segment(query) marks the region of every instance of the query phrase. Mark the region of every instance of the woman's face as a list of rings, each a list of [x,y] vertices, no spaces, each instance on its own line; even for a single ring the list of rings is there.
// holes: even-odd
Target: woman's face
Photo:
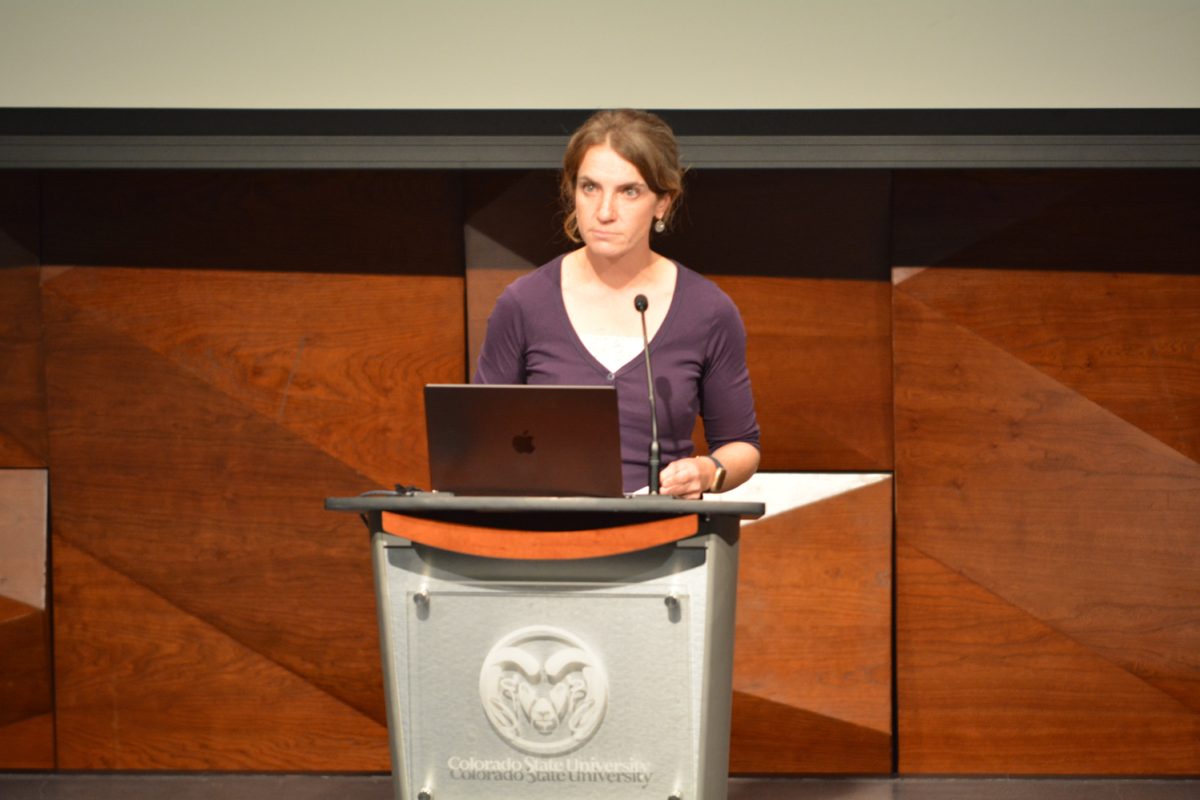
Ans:
[[[611,260],[642,249],[649,250],[650,231],[655,219],[664,216],[671,202],[668,196],[659,197],[647,186],[638,169],[605,143],[588,149],[581,161],[576,180],[574,202],[580,236],[591,253]]]

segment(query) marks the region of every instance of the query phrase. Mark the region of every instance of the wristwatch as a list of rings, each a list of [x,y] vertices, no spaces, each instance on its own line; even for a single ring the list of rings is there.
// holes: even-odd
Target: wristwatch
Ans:
[[[713,462],[716,467],[716,471],[712,483],[707,491],[710,492],[720,492],[726,479],[727,472],[723,464],[714,456],[706,453],[703,457],[707,458]]]

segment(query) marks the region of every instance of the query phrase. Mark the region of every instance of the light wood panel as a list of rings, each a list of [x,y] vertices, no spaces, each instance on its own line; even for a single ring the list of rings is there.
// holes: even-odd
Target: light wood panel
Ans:
[[[1193,611],[1200,606],[1200,463],[1108,409],[1153,392],[1143,384],[1158,366],[1187,376],[1197,359],[1166,347],[1160,359],[1138,340],[1162,341],[1171,329],[1152,325],[1138,334],[1145,298],[1174,295],[1182,300],[1172,308],[1194,318],[1192,277],[1136,278],[1107,275],[954,271],[929,268],[896,285],[895,307],[898,541],[914,555],[899,575],[898,663],[901,770],[916,772],[1188,773],[1200,769],[1200,631]],[[1186,379],[1164,384],[1182,418],[1162,433],[1200,429],[1193,381]],[[939,600],[926,585],[932,566],[956,575]],[[1160,281],[1175,281],[1177,292],[1160,289]],[[1080,394],[1078,385],[1109,387]],[[1089,689],[1062,691],[1063,682]]]
[[[891,590],[892,484],[885,480],[743,526],[740,550],[731,753],[731,771],[745,773],[787,773],[890,772],[892,764],[891,637]]]

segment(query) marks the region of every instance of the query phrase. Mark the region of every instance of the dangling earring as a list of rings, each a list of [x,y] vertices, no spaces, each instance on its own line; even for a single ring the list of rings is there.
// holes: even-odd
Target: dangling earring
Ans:
[[[655,219],[654,228],[655,232],[659,233],[663,233],[666,228],[665,222],[661,218]]]

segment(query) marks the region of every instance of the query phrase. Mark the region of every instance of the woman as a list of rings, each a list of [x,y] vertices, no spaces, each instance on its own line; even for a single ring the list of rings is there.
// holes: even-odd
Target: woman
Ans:
[[[682,195],[682,170],[673,133],[660,118],[644,111],[598,111],[574,133],[567,147],[561,181],[567,236],[583,245],[513,282],[503,293],[492,312],[474,379],[476,383],[615,385],[618,391],[624,488],[628,493],[646,486],[651,431],[640,315],[633,301],[640,294],[649,299],[646,319],[657,402],[658,427],[662,450],[661,493],[690,498],[735,487],[753,475],[759,463],[758,432],[745,357],[745,331],[735,305],[713,282],[651,250],[651,231],[664,232]],[[703,416],[711,456],[694,457],[691,436],[697,413]]]

